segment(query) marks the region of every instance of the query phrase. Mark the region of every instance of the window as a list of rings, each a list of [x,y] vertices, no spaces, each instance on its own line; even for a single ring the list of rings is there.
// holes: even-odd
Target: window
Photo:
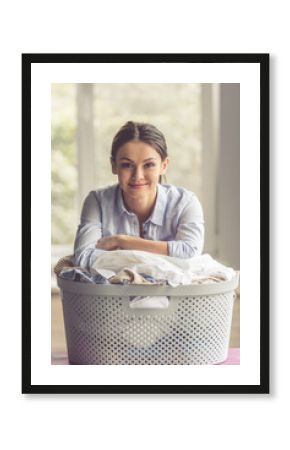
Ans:
[[[64,84],[58,85],[54,84],[52,87],[52,115],[51,127],[52,151],[51,158],[52,206],[52,245],[70,245],[73,240],[78,216],[76,195],[78,188],[77,159],[76,133],[77,129],[76,112],[76,85],[72,84]]]

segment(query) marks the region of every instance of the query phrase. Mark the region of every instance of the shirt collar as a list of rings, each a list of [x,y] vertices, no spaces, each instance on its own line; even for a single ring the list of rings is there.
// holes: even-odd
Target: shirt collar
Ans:
[[[165,210],[166,204],[166,192],[164,188],[161,184],[157,184],[157,196],[155,206],[151,216],[146,220],[158,225],[162,226],[163,222],[163,218]],[[123,213],[132,214],[126,208],[124,204],[122,193],[118,184],[117,187],[117,202],[116,209],[119,215]]]
[[[117,185],[117,196],[116,194],[117,202],[117,208],[116,208],[119,215],[120,213],[120,215],[125,212],[128,214],[130,214],[128,210],[126,208],[124,204],[122,193],[119,185]]]
[[[164,188],[161,184],[157,184],[157,196],[155,206],[153,211],[149,219],[148,220],[157,225],[162,225],[163,223],[163,218],[165,210],[166,204],[166,192]]]

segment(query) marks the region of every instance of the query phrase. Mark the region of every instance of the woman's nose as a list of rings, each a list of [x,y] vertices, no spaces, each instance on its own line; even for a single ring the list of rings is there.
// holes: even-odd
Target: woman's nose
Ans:
[[[135,167],[133,174],[133,176],[135,180],[142,179],[143,179],[143,174],[144,176],[143,169],[142,167]]]

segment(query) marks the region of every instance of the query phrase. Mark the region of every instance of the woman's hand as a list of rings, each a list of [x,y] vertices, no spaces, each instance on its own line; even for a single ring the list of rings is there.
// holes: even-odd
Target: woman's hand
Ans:
[[[121,235],[111,235],[113,236],[109,236],[103,237],[97,241],[96,248],[102,249],[105,250],[116,250],[120,248],[120,239]]]

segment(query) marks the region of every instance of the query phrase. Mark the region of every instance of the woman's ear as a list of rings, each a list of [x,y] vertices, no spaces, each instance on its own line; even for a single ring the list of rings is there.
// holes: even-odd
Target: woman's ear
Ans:
[[[111,158],[111,162],[112,172],[113,174],[117,174],[117,169],[116,164]]]
[[[159,173],[164,174],[166,172],[169,162],[169,158],[167,158],[161,162],[161,172]]]

